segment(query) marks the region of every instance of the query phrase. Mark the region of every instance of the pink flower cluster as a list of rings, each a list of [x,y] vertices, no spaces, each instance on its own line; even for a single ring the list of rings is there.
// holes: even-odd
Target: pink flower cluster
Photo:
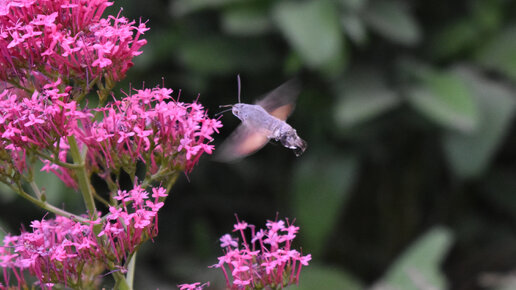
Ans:
[[[291,244],[297,233],[300,228],[290,224],[286,223],[282,220],[278,221],[270,221],[266,222],[267,230],[262,229],[255,231],[255,225],[249,225],[245,222],[239,222],[234,226],[234,230],[239,232],[242,239],[241,247],[239,247],[238,239],[228,234],[224,235],[220,238],[221,243],[221,247],[225,249],[226,254],[218,258],[219,262],[211,267],[223,269],[228,289],[279,289],[293,284],[298,283],[300,273],[302,266],[307,266],[311,258],[310,254],[304,256],[296,250],[291,249]],[[248,244],[244,230],[251,229],[251,244]]]
[[[121,80],[132,65],[132,58],[141,53],[140,48],[147,43],[138,37],[147,30],[144,23],[134,26],[135,22],[119,16],[115,17],[101,18],[104,10],[113,3],[105,0],[10,0],[0,2],[0,79],[15,84],[22,84],[26,87],[30,87],[31,82],[40,79],[48,83],[47,76],[56,76],[82,84],[103,77],[111,81]],[[37,81],[34,87],[38,90]]]
[[[44,86],[42,92],[36,91],[29,97],[24,91],[12,89],[7,89],[0,93],[0,148],[12,152],[14,156],[18,156],[15,163],[19,172],[25,168],[25,151],[29,148],[49,149],[55,147],[59,148],[60,139],[74,134],[78,127],[78,120],[86,118],[90,118],[94,116],[87,111],[81,111],[77,106],[76,102],[70,99],[69,90],[68,88],[62,91],[58,88],[63,84],[59,78],[57,82],[48,84]]]
[[[12,186],[17,193],[46,210],[66,216],[75,216],[49,204],[32,178],[35,161],[39,158],[44,164],[42,171],[52,172],[72,188],[80,185],[87,208],[96,219],[97,215],[93,198],[112,205],[106,215],[92,222],[77,216],[73,219],[59,216],[54,219],[31,222],[32,232],[24,231],[18,236],[7,236],[0,248],[0,266],[7,286],[0,284],[0,290],[17,283],[13,288],[26,288],[28,284],[24,277],[27,272],[36,277],[41,288],[50,289],[56,283],[79,289],[97,289],[100,274],[110,271],[118,283],[127,283],[117,272],[124,272],[132,256],[143,242],[156,236],[158,232],[157,212],[163,205],[167,190],[160,187],[152,189],[152,195],[144,189],[158,182],[172,184],[179,171],[190,172],[203,153],[212,154],[212,136],[222,126],[219,120],[209,118],[203,107],[197,102],[185,103],[172,99],[172,89],[160,88],[136,90],[104,106],[115,83],[123,78],[146,41],[139,38],[147,29],[144,23],[137,24],[118,15],[102,18],[103,11],[112,4],[106,0],[0,0],[0,181]],[[104,179],[112,192],[108,201],[96,195],[89,181],[94,174]],[[122,171],[132,177],[135,185],[131,191],[119,191],[118,177]],[[99,108],[91,108],[85,99],[94,87],[99,99]],[[140,186],[136,177],[137,162],[145,163],[145,176]],[[31,182],[34,197],[21,186],[24,181]]]
[[[75,136],[79,145],[89,147],[87,165],[92,170],[118,169],[134,165],[136,160],[146,162],[148,174],[155,174],[163,164],[177,170],[190,171],[203,153],[212,154],[213,145],[207,144],[213,140],[211,136],[222,126],[219,120],[209,118],[201,105],[197,103],[183,103],[174,101],[170,95],[173,90],[161,88],[139,90],[135,93],[112,103],[108,107],[94,110],[80,108],[75,101],[71,100],[69,87],[59,88],[63,84],[59,81],[45,86],[42,92],[35,91],[30,97],[25,97],[24,91],[14,90],[4,90],[0,95],[0,151],[5,152],[0,159],[14,159],[15,168],[21,172],[26,168],[26,155],[31,151],[47,152],[49,156],[55,156],[62,162],[66,162],[69,146],[65,137]],[[53,172],[68,185],[74,187],[76,184],[71,171],[47,159],[42,170]],[[101,121],[96,121],[93,117],[96,111],[105,115]]]
[[[164,204],[162,200],[167,196],[166,189],[161,187],[156,187],[152,189],[152,199],[149,198],[149,193],[139,186],[137,186],[130,191],[118,191],[118,194],[113,198],[120,202],[119,207],[109,206],[109,213],[105,218],[106,221],[103,226],[103,230],[97,236],[105,239],[111,249],[109,253],[113,255],[117,264],[128,259],[128,254],[134,253],[141,244],[150,238],[157,236],[158,232],[158,218],[157,214],[159,210]]]
[[[64,217],[59,216],[52,220],[33,221],[31,225],[33,232],[23,232],[18,236],[6,236],[0,249],[0,263],[6,284],[10,286],[11,278],[15,278],[20,288],[26,284],[23,272],[27,268],[31,275],[36,276],[42,288],[50,288],[56,282],[63,282],[71,286],[77,285],[82,278],[82,269],[86,266],[93,270],[100,261],[101,264],[102,250],[98,246],[92,230],[93,223],[87,225],[79,223]]]
[[[201,105],[197,103],[184,103],[173,100],[171,96],[172,90],[164,88],[138,90],[120,101],[116,101],[106,108],[100,109],[104,115],[103,121],[88,125],[81,140],[90,148],[89,152],[91,161],[98,163],[100,167],[117,168],[133,164],[135,160],[140,160],[146,163],[150,173],[156,173],[162,163],[167,164],[172,168],[189,172],[197,162],[203,153],[211,154],[215,146],[207,144],[213,140],[212,136],[222,125],[219,120],[209,118]]]
[[[87,223],[82,223],[60,216],[52,220],[32,221],[32,232],[23,232],[18,236],[6,236],[0,249],[0,265],[7,285],[12,285],[11,280],[16,280],[18,287],[22,287],[26,285],[23,273],[26,270],[38,279],[40,286],[45,289],[51,289],[54,283],[58,283],[77,288],[88,288],[87,285],[94,286],[98,281],[99,275],[107,269],[114,271],[125,271],[125,269],[109,269],[109,262],[115,262],[120,266],[145,241],[157,235],[157,212],[164,205],[161,201],[166,195],[166,190],[162,188],[154,188],[151,196],[139,186],[130,191],[119,191],[115,198],[120,202],[120,206],[111,206],[107,215],[101,219]],[[99,235],[94,235],[94,225],[102,224],[102,230]]]

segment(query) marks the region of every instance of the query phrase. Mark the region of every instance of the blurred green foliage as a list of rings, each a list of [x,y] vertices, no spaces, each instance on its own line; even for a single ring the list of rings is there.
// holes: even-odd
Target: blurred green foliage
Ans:
[[[423,235],[400,256],[389,268],[382,279],[373,289],[384,289],[385,287],[397,289],[445,289],[447,283],[437,266],[442,262],[444,255],[448,250],[451,240],[451,236],[450,232],[441,228],[434,228]]]
[[[220,164],[205,158],[195,170],[175,186],[160,218],[160,236],[144,248],[138,259],[140,271],[136,279],[145,289],[173,287],[178,282],[221,280],[222,273],[204,268],[214,263],[219,252],[217,238],[231,230],[235,212],[241,218],[260,227],[275,216],[296,218],[301,230],[298,243],[305,253],[312,252],[314,266],[307,267],[300,289],[355,289],[372,285],[394,289],[414,289],[422,285],[434,287],[420,289],[483,289],[488,273],[500,273],[488,286],[516,288],[504,275],[516,267],[516,181],[514,119],[516,100],[516,2],[503,0],[421,1],[385,0],[181,0],[171,1],[152,0],[148,1],[120,1],[110,10],[116,13],[121,5],[129,18],[148,20],[147,45],[121,88],[163,85],[182,91],[181,100],[190,101],[200,94],[199,100],[213,113],[219,111],[218,105],[236,102],[236,74],[243,76],[242,101],[249,103],[290,78],[299,77],[304,85],[296,110],[289,121],[309,144],[307,152],[298,158],[281,146],[269,145],[256,154],[236,164]],[[42,218],[33,208],[16,199],[7,199],[2,193],[3,221],[14,230],[24,218]],[[239,122],[228,113],[223,116],[224,127],[215,144],[220,144]],[[69,202],[71,193],[49,184],[46,193],[57,202]]]

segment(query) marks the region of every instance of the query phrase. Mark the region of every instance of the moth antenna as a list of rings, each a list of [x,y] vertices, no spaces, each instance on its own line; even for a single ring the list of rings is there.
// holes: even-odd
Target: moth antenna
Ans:
[[[241,75],[237,74],[237,78],[238,90],[238,103],[241,103],[241,97],[240,99],[241,89],[241,81],[240,76]]]
[[[233,105],[231,104],[227,105],[219,105],[219,108],[229,107],[233,107]]]

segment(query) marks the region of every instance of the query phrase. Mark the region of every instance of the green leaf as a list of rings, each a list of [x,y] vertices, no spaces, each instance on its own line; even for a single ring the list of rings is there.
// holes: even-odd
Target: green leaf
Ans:
[[[457,21],[455,24],[448,25],[446,29],[440,30],[435,38],[431,42],[431,47],[430,52],[439,58],[446,57],[450,57],[476,44],[479,38],[479,33],[480,33],[469,19]]]
[[[478,122],[478,110],[476,100],[462,79],[453,73],[429,71],[428,70],[420,73],[421,81],[420,86],[415,86],[410,89],[408,93],[408,100],[419,111],[433,121],[448,128],[458,130],[464,132],[470,132],[476,129]]]
[[[241,7],[227,9],[222,16],[222,27],[227,33],[241,36],[258,35],[269,31],[272,26],[271,22],[266,10],[259,7],[254,7],[245,6]]]
[[[346,33],[350,38],[354,42],[360,45],[366,44],[367,37],[367,33],[366,28],[362,20],[358,15],[354,14],[344,14],[341,18],[341,23]]]
[[[506,75],[516,81],[516,26],[513,26],[503,31],[487,42],[485,46],[481,49],[476,58],[481,65],[487,68],[495,70]]]
[[[462,58],[464,54],[469,54],[485,44],[489,38],[493,33],[498,31],[504,18],[504,7],[503,1],[472,1],[467,9],[470,10],[466,12],[456,20],[438,30],[436,36],[433,40],[429,41],[430,47],[429,52],[438,57],[450,58],[455,57]]]
[[[440,271],[440,265],[452,242],[452,236],[450,231],[444,228],[436,227],[427,232],[408,248],[394,263],[388,270],[377,287],[381,289],[409,289],[446,289],[446,281],[445,277]]]
[[[489,32],[499,30],[503,24],[507,6],[503,1],[476,1],[472,3],[472,18],[480,31],[484,31]]]
[[[307,290],[316,289],[362,289],[363,287],[359,281],[347,272],[334,267],[326,267],[315,264],[315,265],[310,264],[308,267],[304,267],[301,272],[299,285],[289,287],[289,289]]]
[[[392,90],[387,87],[380,75],[371,70],[354,71],[347,80],[341,83],[341,88],[337,93],[339,98],[334,109],[334,117],[337,125],[341,127],[349,127],[370,120],[394,107],[400,103],[400,97]]]
[[[309,158],[306,157],[302,160],[294,173],[293,204],[296,218],[302,229],[303,245],[304,250],[313,254],[317,255],[323,250],[326,240],[331,232],[335,229],[334,225],[337,217],[342,211],[343,206],[355,177],[357,169],[357,162],[355,158],[351,156],[343,156],[330,153],[331,155],[313,157]]]
[[[451,167],[458,176],[465,178],[476,177],[483,173],[489,164],[507,131],[514,116],[516,103],[514,98],[515,92],[505,85],[501,83],[489,80],[481,75],[470,70],[463,70],[459,73],[475,94],[479,107],[479,126],[474,132],[448,132],[443,141],[446,154]]]
[[[421,38],[421,29],[416,21],[402,3],[398,1],[393,1],[383,0],[381,1],[372,1],[364,12],[364,18],[371,28],[388,39],[406,45],[413,45],[419,42]]]
[[[343,62],[344,45],[344,41],[340,26],[337,10],[334,2],[325,0],[319,0],[317,1],[300,2],[290,1],[279,1],[273,11],[273,16],[279,28],[282,32],[293,48],[301,57],[310,68],[322,68]]]

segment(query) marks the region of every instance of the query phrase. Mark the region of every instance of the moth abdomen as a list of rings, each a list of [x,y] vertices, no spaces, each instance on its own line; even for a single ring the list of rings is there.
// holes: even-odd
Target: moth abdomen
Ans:
[[[296,143],[296,148],[293,149],[296,156],[297,157],[298,157],[303,154],[307,147],[307,142],[302,139],[298,137],[298,139]]]
[[[298,136],[296,130],[292,128],[289,129],[291,130],[284,131],[276,138],[275,139],[280,142],[282,143],[282,145],[290,149],[293,149],[295,154],[297,157],[301,155],[305,151],[307,147],[307,142],[302,139]]]

